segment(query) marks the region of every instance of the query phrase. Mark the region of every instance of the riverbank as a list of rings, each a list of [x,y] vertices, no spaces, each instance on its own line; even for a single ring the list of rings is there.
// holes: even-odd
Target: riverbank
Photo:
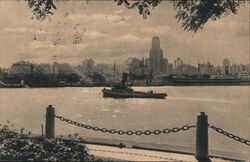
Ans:
[[[208,87],[217,86],[237,86],[250,86],[250,80],[249,82],[235,83],[227,83],[229,84],[223,83],[186,83],[175,83],[157,84],[134,84],[131,86],[140,87],[161,87],[165,86],[180,87],[193,87],[191,86],[203,87],[210,86]],[[111,85],[104,84],[90,85],[75,85],[59,86],[61,85],[55,86],[26,86],[18,84],[2,84],[1,86],[0,84],[0,88],[64,88],[68,87],[73,88],[77,88],[81,87],[83,88],[94,87],[92,88],[99,87],[111,87]]]
[[[250,84],[250,80],[248,79],[171,79],[173,80],[168,80],[156,82],[130,82],[130,86],[144,87],[155,86],[153,87],[164,86],[249,86]],[[62,83],[58,83],[52,84],[46,83],[32,83],[32,82],[28,84],[20,83],[20,81],[10,82],[6,82],[2,81],[0,76],[0,88],[48,88],[69,87],[109,87],[114,83],[108,82],[88,82],[82,83],[82,82]]]

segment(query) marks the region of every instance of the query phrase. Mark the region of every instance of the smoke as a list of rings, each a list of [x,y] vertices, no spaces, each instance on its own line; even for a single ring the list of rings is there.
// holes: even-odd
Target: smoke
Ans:
[[[56,66],[58,69],[59,73],[65,73],[74,74],[78,76],[83,79],[84,78],[86,77],[77,69],[70,65],[66,63],[63,64],[57,64]]]

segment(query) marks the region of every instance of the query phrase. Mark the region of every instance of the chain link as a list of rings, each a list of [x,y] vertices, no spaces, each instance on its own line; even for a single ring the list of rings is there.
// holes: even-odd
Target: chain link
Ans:
[[[249,146],[250,146],[250,141],[242,138],[238,136],[234,135],[233,134],[226,131],[221,128],[215,127],[217,126],[209,125],[209,129],[210,128],[221,134],[230,138],[236,141],[240,142]]]
[[[87,129],[95,131],[99,131],[103,133],[108,133],[112,134],[125,135],[131,136],[134,135],[138,136],[145,135],[147,136],[152,135],[158,135],[163,134],[176,133],[180,131],[186,131],[192,128],[194,128],[197,126],[193,125],[185,125],[181,127],[175,127],[171,129],[167,128],[162,130],[156,130],[150,131],[152,130],[139,131],[141,130],[133,131],[129,130],[127,131],[123,130],[119,130],[103,128],[95,127],[77,122],[74,121],[63,117],[61,116],[55,115],[55,118],[59,118],[58,119],[67,123],[70,124]],[[250,141],[242,138],[226,131],[221,128],[212,125],[208,125],[208,127],[223,135],[228,137],[234,140],[250,146]]]
[[[195,125],[185,125],[181,127],[175,127],[171,129],[166,129],[168,128],[161,130],[156,130],[150,131],[152,130],[138,131],[140,130],[134,131],[129,130],[127,131],[123,130],[119,130],[103,128],[95,127],[88,125],[83,124],[63,117],[61,116],[55,115],[55,119],[56,118],[69,124],[70,124],[87,129],[95,131],[99,131],[103,133],[108,133],[112,134],[125,135],[131,136],[134,135],[138,136],[145,135],[147,136],[152,135],[158,135],[163,134],[176,133],[180,131],[186,131],[192,128],[195,128]]]

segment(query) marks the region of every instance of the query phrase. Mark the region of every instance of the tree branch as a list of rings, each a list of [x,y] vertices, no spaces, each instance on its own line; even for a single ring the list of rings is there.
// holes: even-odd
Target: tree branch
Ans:
[[[140,15],[141,15],[145,18],[150,15],[150,8],[153,8],[161,4],[162,1],[169,1],[177,12],[176,16],[177,20],[181,23],[184,30],[197,32],[198,30],[203,28],[206,23],[210,20],[216,20],[221,18],[221,16],[226,15],[233,14],[237,14],[239,8],[242,4],[246,3],[246,0],[114,0],[118,6],[125,5],[129,9],[138,9]],[[53,15],[52,9],[53,10],[57,9],[53,2],[55,0],[25,0],[29,2],[28,3],[29,8],[31,8],[34,16],[39,20],[43,20],[49,15]]]

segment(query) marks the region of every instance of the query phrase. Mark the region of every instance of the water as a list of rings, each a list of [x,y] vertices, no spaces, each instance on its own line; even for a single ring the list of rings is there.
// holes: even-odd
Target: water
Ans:
[[[215,87],[136,87],[135,90],[143,90],[147,91],[152,89],[159,92],[167,92],[168,96],[166,100],[152,99],[108,99],[102,97],[101,88],[58,88],[50,89],[46,88],[8,89],[0,89],[0,121],[3,125],[8,119],[15,124],[13,128],[18,129],[22,126],[36,134],[41,134],[41,124],[44,124],[46,107],[51,103],[56,109],[56,113],[65,117],[91,125],[95,126],[115,129],[136,130],[150,130],[170,128],[187,124],[195,124],[196,120],[196,116],[200,111],[205,111],[211,124],[220,127],[244,138],[250,139],[249,128],[250,119],[249,104],[249,86],[232,87],[228,86],[225,87],[217,86]],[[132,137],[106,134],[83,129],[56,120],[56,134],[72,134],[77,133],[84,137],[89,137],[111,139],[116,139],[168,145],[194,147],[195,143],[195,129],[185,132],[180,132],[176,134],[170,134],[168,135]],[[225,137],[209,129],[209,137],[210,149],[241,153],[245,154],[249,153],[249,147]]]

